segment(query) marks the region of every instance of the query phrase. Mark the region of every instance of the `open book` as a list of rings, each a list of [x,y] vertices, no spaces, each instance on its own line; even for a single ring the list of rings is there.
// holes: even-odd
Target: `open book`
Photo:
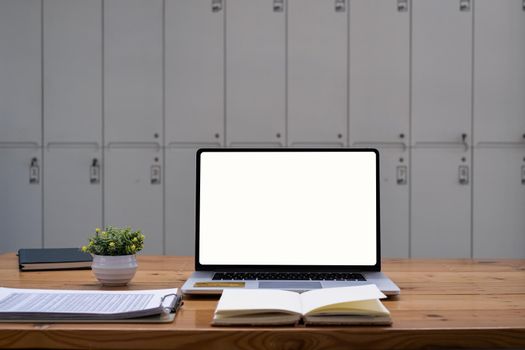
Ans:
[[[389,312],[378,299],[387,297],[373,284],[368,285],[349,287],[319,289],[306,292],[301,294],[289,291],[266,289],[257,289],[249,290],[238,289],[224,290],[215,312],[212,324],[220,326],[237,325],[281,325],[296,324],[302,319],[305,324],[320,325],[388,325],[392,323]]]
[[[167,322],[174,320],[174,313],[181,302],[181,294],[179,289],[142,290],[126,291],[70,290],[29,289],[0,288],[0,322],[40,322]]]

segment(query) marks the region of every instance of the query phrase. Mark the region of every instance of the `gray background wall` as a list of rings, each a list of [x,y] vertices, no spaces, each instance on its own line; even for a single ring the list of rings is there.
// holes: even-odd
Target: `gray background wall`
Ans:
[[[142,228],[147,237],[145,253],[193,255],[194,213],[194,150],[204,147],[337,147],[376,146],[381,151],[382,243],[385,257],[525,257],[525,4],[518,0],[19,0],[0,0],[0,253],[24,247],[80,246],[94,228],[109,224]]]

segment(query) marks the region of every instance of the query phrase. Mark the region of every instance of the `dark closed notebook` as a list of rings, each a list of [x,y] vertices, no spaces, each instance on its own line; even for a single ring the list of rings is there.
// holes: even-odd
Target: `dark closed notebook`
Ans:
[[[80,269],[88,269],[91,267],[92,257],[89,253],[84,253],[78,248],[46,248],[42,249],[22,249],[18,250],[19,264],[20,271],[49,270]]]

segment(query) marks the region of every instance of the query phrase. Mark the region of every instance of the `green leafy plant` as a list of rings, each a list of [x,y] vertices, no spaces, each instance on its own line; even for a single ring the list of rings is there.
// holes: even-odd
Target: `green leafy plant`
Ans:
[[[95,235],[89,238],[89,243],[81,248],[82,251],[97,255],[113,256],[130,255],[134,254],[143,249],[145,236],[139,231],[141,230],[133,231],[129,227],[125,228],[120,228],[108,226],[105,231],[98,228],[95,231]]]

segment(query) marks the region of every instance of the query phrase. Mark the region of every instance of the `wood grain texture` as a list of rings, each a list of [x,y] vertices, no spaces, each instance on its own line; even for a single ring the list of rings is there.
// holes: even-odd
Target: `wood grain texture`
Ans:
[[[489,349],[504,348],[525,349],[525,260],[404,260],[396,259],[383,261],[383,270],[401,287],[402,295],[384,301],[385,306],[391,311],[394,324],[390,327],[273,327],[218,328],[209,326],[218,299],[211,297],[186,298],[173,324],[22,324],[0,323],[0,348],[101,349],[351,349],[394,349],[465,348]],[[0,286],[24,288],[103,289],[89,271],[19,272],[16,256],[10,253],[0,256]],[[132,283],[125,290],[180,287],[193,269],[193,257],[167,257],[139,256],[139,269]]]

